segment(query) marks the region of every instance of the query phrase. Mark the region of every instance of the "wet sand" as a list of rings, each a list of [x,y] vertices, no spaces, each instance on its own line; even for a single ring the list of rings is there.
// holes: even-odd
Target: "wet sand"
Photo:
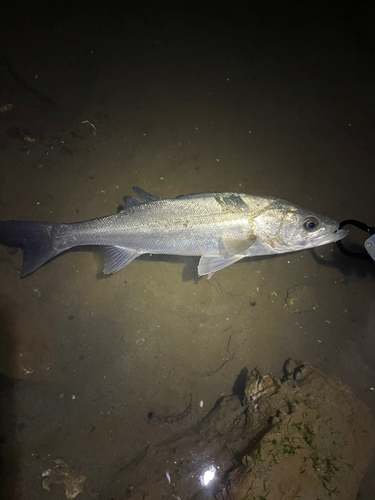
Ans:
[[[114,213],[135,184],[163,198],[191,192],[229,191],[276,196],[336,219],[355,218],[373,225],[374,145],[374,42],[367,30],[375,18],[354,10],[358,4],[270,4],[267,9],[257,2],[246,12],[237,7],[194,10],[192,6],[104,9],[97,13],[77,5],[75,10],[64,10],[63,5],[5,12],[0,32],[2,89],[0,106],[10,103],[14,109],[0,115],[0,218],[67,222],[93,218]],[[297,358],[338,376],[375,412],[375,337],[374,263],[353,260],[341,254],[334,244],[314,250],[243,261],[215,274],[211,281],[197,276],[198,258],[143,256],[112,277],[102,277],[103,259],[99,252],[84,249],[67,252],[20,281],[21,251],[12,254],[0,247],[0,314],[1,416],[0,448],[3,458],[3,477],[10,499],[62,498],[62,490],[41,491],[41,477],[49,458],[61,458],[88,477],[79,499],[103,498],[116,472],[147,446],[182,432],[204,416],[221,395],[229,394],[241,370],[258,366],[263,373],[277,373],[287,357]],[[166,428],[149,425],[148,414],[178,414],[185,409],[192,393],[192,410],[186,418]],[[374,487],[374,467],[365,478],[358,498],[368,498]],[[363,242],[366,235],[352,230],[351,241]]]

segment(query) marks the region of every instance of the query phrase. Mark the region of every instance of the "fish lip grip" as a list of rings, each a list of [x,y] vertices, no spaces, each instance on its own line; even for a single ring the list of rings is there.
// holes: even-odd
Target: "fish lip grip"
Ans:
[[[346,249],[343,245],[341,240],[337,241],[336,243],[341,252],[347,256],[363,260],[371,260],[375,261],[375,226],[369,226],[366,224],[357,220],[349,219],[341,222],[338,229],[342,229],[345,225],[352,225],[368,233],[371,236],[364,242],[364,246],[367,252],[368,253],[360,252],[353,252]]]
[[[366,240],[364,244],[365,248],[372,259],[375,261],[375,234],[374,234]]]

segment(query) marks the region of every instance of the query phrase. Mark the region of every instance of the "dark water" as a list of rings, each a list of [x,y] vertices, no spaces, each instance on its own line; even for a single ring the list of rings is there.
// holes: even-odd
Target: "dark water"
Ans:
[[[0,219],[76,221],[114,213],[135,184],[159,196],[173,197],[186,192],[229,191],[276,196],[339,220],[354,218],[373,224],[374,148],[375,15],[372,2],[346,3],[254,2],[245,10],[235,6],[199,8],[179,3],[168,9],[157,3],[136,7],[69,8],[62,4],[5,11],[1,18],[0,41],[1,106],[12,103],[12,111],[0,114]],[[216,274],[210,281],[197,278],[197,258],[143,257],[111,277],[102,280],[102,258],[98,252],[72,251],[60,256],[26,279],[18,280],[21,256],[0,248],[0,385],[2,401],[0,440],[1,464],[7,499],[62,498],[63,490],[56,487],[48,494],[41,490],[41,475],[51,458],[62,458],[88,478],[79,499],[105,498],[114,476],[139,451],[189,427],[203,417],[221,395],[229,393],[242,370],[254,368],[281,376],[283,361],[292,356],[337,375],[375,412],[375,339],[374,263],[349,260],[332,245],[312,251],[238,263]],[[148,415],[181,414],[192,393],[190,415],[167,428],[149,425]],[[373,467],[363,482],[359,498],[369,498],[374,486]],[[360,243],[365,237],[354,233]]]

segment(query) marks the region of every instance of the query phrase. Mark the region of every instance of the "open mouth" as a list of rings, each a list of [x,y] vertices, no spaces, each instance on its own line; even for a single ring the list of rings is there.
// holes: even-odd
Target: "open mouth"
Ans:
[[[312,240],[314,246],[318,246],[331,243],[336,242],[342,239],[347,236],[348,232],[348,231],[341,229],[339,229],[339,225],[337,224],[336,228],[331,232],[324,233],[318,236],[314,239]]]
[[[336,238],[332,241],[337,241],[342,239],[348,235],[348,231],[346,230],[340,229],[339,230],[337,226],[337,229],[333,232],[333,236]]]
[[[336,229],[330,234],[326,234],[319,237],[317,238],[318,242],[319,240],[327,242],[336,242],[342,239],[347,236],[348,232],[347,230],[339,229],[337,224]]]

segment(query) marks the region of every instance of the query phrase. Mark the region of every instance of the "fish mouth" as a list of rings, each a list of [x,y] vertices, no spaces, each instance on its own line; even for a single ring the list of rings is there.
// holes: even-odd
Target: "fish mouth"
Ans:
[[[348,235],[349,231],[343,229],[339,229],[339,225],[337,225],[337,227],[334,231],[332,235],[335,238],[331,241],[338,241],[342,239]]]
[[[330,234],[325,234],[321,235],[314,240],[314,244],[317,245],[318,243],[322,245],[323,244],[331,243],[332,242],[336,242],[342,239],[347,236],[348,232],[347,230],[339,229],[339,224],[337,224],[335,228]]]

